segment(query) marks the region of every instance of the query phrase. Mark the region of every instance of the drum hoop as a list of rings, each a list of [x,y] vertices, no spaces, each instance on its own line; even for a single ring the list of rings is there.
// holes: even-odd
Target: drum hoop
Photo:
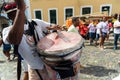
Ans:
[[[73,51],[67,53],[63,55],[51,55],[47,54],[49,55],[44,55],[45,52],[43,51],[42,53],[44,54],[39,54],[43,57],[47,57],[52,58],[56,57],[54,58],[60,57],[58,58],[62,57],[65,57],[75,52],[76,51],[80,50],[80,48],[81,50],[83,46],[80,46],[80,47],[76,49]]]
[[[82,51],[83,50],[79,50],[75,52],[74,53],[69,55],[65,57],[61,57],[57,58],[59,57],[55,58],[45,57],[42,59],[53,62],[64,61],[71,60],[74,56],[78,56],[79,53],[79,59],[81,57]]]

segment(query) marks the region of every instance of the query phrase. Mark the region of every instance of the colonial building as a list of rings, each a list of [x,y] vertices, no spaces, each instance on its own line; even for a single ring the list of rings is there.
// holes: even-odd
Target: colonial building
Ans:
[[[69,17],[77,15],[81,15],[79,16],[86,14],[90,14],[98,12],[108,11],[109,16],[115,13],[119,13],[119,8],[118,10],[119,6],[120,0],[31,0],[30,2],[30,6],[32,18],[37,18],[53,23],[60,24],[60,25],[64,24],[65,20]]]
[[[91,14],[99,12],[107,11],[109,16],[115,13],[119,13],[119,8],[118,10],[119,6],[120,0],[25,0],[25,2],[29,7],[28,9],[27,7],[26,14],[27,18],[31,19],[32,18],[37,18],[53,23],[60,24],[60,25],[64,24],[65,20],[69,17],[79,15],[81,16],[87,14]],[[1,3],[4,1],[13,1],[11,0],[0,0],[0,4]]]

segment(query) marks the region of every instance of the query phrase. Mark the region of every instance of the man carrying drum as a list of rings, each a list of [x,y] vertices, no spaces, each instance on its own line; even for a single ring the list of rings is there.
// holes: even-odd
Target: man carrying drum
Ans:
[[[25,33],[26,29],[29,33],[29,29],[30,30],[28,25],[28,21],[26,21],[25,16],[25,12],[26,6],[24,2],[24,0],[15,0],[15,3],[13,4],[9,4],[4,8],[6,12],[9,11],[7,14],[9,19],[11,19],[13,21],[13,25],[4,29],[3,32],[3,39],[4,43],[8,43],[16,45],[20,45],[18,47],[18,51],[19,53],[26,62],[28,65],[29,80],[51,80],[51,78],[49,76],[45,66],[43,62],[39,56],[36,51],[36,47],[34,37],[35,36],[31,34],[31,35]],[[52,27],[48,29],[53,29],[58,28],[58,25],[51,26],[51,24],[47,22],[41,20],[35,19],[34,20],[35,24],[36,22],[35,30],[37,33],[37,38],[39,38],[39,40],[44,37],[43,35],[43,31],[47,31],[47,27],[50,26]]]
[[[43,30],[45,33],[48,29],[52,29],[57,30],[61,28],[57,25],[52,25],[49,23],[41,20],[35,19],[33,19],[30,23],[25,17],[25,12],[24,14],[26,7],[24,1],[25,0],[15,0],[15,3],[14,5],[10,6],[5,7],[5,11],[7,12],[8,10],[13,9],[13,10],[8,13],[7,13],[9,18],[13,21],[13,25],[4,29],[3,32],[3,39],[4,43],[8,43],[16,45],[20,45],[18,47],[18,51],[21,56],[26,62],[28,65],[29,80],[55,80],[55,76],[54,78],[52,74],[52,77],[50,77],[47,70],[46,69],[45,63],[43,62],[39,56],[37,51],[36,50],[36,44],[37,44],[36,42],[40,41],[41,43],[43,36],[44,38]],[[81,37],[76,37],[79,43],[81,44],[81,42],[79,42],[79,38],[81,41]],[[60,38],[61,36],[63,40],[67,40],[65,39],[67,38],[63,39],[64,37],[65,36],[58,35]],[[78,48],[79,47],[80,50],[81,48],[81,46],[76,46],[78,47],[76,49],[79,51]],[[75,35],[77,34],[73,33],[69,34],[69,35],[73,34],[71,35]],[[55,74],[55,71],[51,70],[53,74],[53,71]],[[79,55],[77,54],[75,54],[75,56]],[[72,60],[77,60],[73,58]],[[16,5],[15,5],[16,3],[17,4],[17,8]],[[56,38],[57,39],[59,37],[56,37]],[[66,34],[68,34],[67,31]],[[71,38],[73,39],[72,36]],[[73,55],[74,55],[74,54],[70,54]],[[59,34],[59,32],[57,33]],[[45,44],[44,42],[43,44]],[[74,47],[74,44],[73,45]]]

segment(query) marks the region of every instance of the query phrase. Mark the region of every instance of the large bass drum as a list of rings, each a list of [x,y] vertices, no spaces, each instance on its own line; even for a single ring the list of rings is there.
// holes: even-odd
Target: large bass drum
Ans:
[[[77,33],[69,32],[62,31],[58,33],[52,33],[48,35],[39,41],[37,46],[39,54],[41,55],[43,61],[53,69],[57,71],[62,79],[69,77],[75,76],[75,75],[79,70],[79,62],[82,51],[82,46],[84,41],[82,37],[78,34]]]

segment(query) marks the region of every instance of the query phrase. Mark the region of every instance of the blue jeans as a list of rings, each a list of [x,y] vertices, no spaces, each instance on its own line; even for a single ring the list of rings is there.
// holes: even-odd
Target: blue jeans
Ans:
[[[117,42],[119,38],[120,34],[115,34],[114,32],[114,49],[117,49]]]
[[[7,51],[11,50],[11,45],[9,44],[4,44],[3,42],[3,51]]]
[[[100,37],[100,34],[96,34],[96,40],[98,41]]]
[[[104,39],[107,35],[107,33],[103,32],[102,33],[102,37],[104,37]]]
[[[95,39],[96,35],[95,33],[89,32],[89,38],[94,39]]]

